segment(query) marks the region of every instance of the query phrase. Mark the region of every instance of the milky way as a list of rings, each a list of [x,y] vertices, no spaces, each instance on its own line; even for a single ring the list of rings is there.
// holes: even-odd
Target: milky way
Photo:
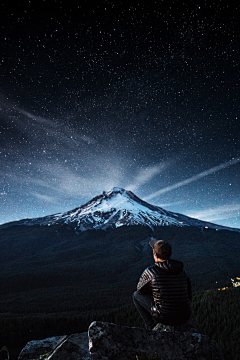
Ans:
[[[228,226],[240,227],[240,195],[239,174],[240,170],[239,81],[239,36],[238,5],[225,1],[212,2],[204,1],[191,5],[173,1],[121,1],[117,2],[99,1],[95,5],[89,1],[69,2],[41,1],[15,5],[3,0],[0,13],[1,20],[0,107],[0,223],[30,217],[37,217],[69,210],[84,203],[93,197],[116,186],[132,190],[138,196],[165,209]]]

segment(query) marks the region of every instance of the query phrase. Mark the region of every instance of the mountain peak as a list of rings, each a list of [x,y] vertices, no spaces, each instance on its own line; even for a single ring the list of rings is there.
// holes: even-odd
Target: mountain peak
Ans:
[[[156,206],[147,203],[139,198],[132,192],[119,187],[112,187],[114,188],[107,192],[104,191],[101,195],[95,197],[85,204],[78,208],[64,214],[56,215],[55,221],[63,220],[67,223],[72,222],[76,222],[76,230],[83,231],[92,228],[99,229],[116,228],[125,225],[140,225],[152,227],[170,225],[182,226],[187,225],[173,217],[169,217],[166,211]]]
[[[107,193],[123,193],[127,191],[123,188],[117,187],[113,187],[113,189],[112,189]]]

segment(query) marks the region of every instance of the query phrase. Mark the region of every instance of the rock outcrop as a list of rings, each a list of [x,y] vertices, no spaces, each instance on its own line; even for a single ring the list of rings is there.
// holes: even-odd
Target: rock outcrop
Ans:
[[[51,337],[41,340],[34,340],[27,343],[27,344],[22,350],[20,354],[18,359],[30,360],[33,359],[38,358],[42,355],[45,354],[49,354],[53,352],[55,348],[56,348],[60,345],[66,340],[67,336],[63,336],[59,336]]]
[[[28,342],[24,349],[21,352],[17,360],[38,360],[42,358],[44,359],[59,360],[77,360],[88,359],[88,356],[90,356],[89,350],[89,346],[88,333],[84,333],[78,334],[73,334],[69,336],[65,335],[66,336],[53,337],[42,340]]]
[[[44,358],[48,360],[116,360],[218,360],[224,360],[223,355],[217,343],[205,335],[196,332],[182,331],[179,329],[171,329],[157,325],[154,330],[146,330],[142,328],[137,328],[122,326],[104,322],[95,321],[91,324],[87,333],[75,334],[69,336],[55,337],[42,340],[29,342],[20,354],[18,360],[36,360],[40,359],[40,355],[45,355]]]

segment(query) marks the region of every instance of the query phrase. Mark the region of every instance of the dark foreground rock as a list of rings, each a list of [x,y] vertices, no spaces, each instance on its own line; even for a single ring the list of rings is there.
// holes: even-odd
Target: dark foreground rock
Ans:
[[[27,344],[22,350],[18,358],[19,359],[30,360],[39,358],[41,355],[53,352],[55,348],[59,346],[66,338],[68,336],[64,335],[66,336],[59,336],[51,337],[41,340],[34,340],[27,343]]]
[[[17,360],[37,360],[40,358],[40,354],[44,359],[59,360],[80,360],[85,359],[87,360],[90,355],[89,351],[89,347],[88,332],[84,333],[78,334],[73,334],[69,336],[53,337],[42,340],[28,342],[25,348],[21,352]],[[90,359],[95,357],[89,357]]]
[[[151,331],[140,328],[134,328],[96,321],[90,325],[88,333],[76,334],[68,336],[50,338],[43,340],[29,342],[19,355],[19,360],[39,359],[41,355],[46,354],[44,358],[51,360],[151,360],[224,360],[223,355],[217,343],[205,335],[196,332],[182,331],[178,329],[171,330],[157,326],[156,329]]]
[[[205,335],[197,333],[192,333],[176,331],[148,331],[144,329],[125,327],[107,323],[99,322],[93,322],[89,328],[89,349],[91,354],[96,353],[102,359],[111,359],[125,360],[146,358],[153,357],[157,360],[208,360],[224,359],[216,342],[211,340]]]

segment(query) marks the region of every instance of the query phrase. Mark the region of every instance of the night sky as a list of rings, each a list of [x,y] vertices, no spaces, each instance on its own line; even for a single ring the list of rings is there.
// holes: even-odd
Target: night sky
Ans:
[[[3,1],[0,6],[0,183],[0,223],[26,218],[39,217],[69,210],[81,205],[93,197],[116,186],[131,190],[142,199],[168,210],[223,225],[240,228],[240,139],[239,66],[240,52],[239,9],[238,1],[135,1],[26,1],[16,5],[9,1]]]

